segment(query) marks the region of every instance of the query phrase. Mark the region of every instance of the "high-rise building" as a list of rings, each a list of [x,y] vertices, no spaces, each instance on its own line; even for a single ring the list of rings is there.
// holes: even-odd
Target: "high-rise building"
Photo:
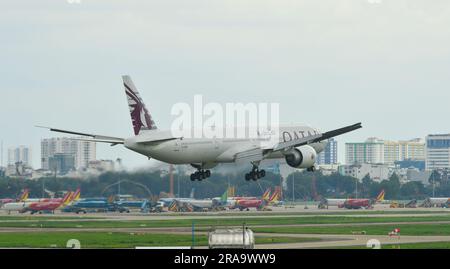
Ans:
[[[407,141],[384,141],[384,163],[389,164],[393,164],[398,161],[409,160],[425,160],[425,142],[421,139],[415,139]]]
[[[61,174],[65,174],[69,172],[71,170],[75,169],[75,158],[73,154],[61,153],[55,153],[53,156],[49,157],[48,163],[49,165],[49,170],[54,171]]]
[[[20,146],[18,147],[9,148],[8,151],[8,165],[14,165],[17,163],[22,163],[23,165],[31,167],[32,165],[32,151],[30,147],[26,146]]]
[[[407,160],[425,160],[425,143],[420,139],[415,139],[407,141],[389,141],[376,138],[368,138],[365,142],[359,143],[346,143],[346,164],[365,163],[376,163],[394,165],[395,162]]]
[[[63,137],[64,138],[57,138],[41,139],[41,163],[42,169],[50,170],[49,162],[49,158],[54,156],[56,154],[64,154],[73,155],[75,162],[75,168],[80,169],[87,168],[90,161],[96,160],[96,144],[93,142],[89,142],[85,141],[75,140]]]
[[[426,137],[426,170],[441,169],[450,169],[450,134],[431,134]]]
[[[330,138],[332,139],[329,139],[328,143],[324,150],[317,156],[317,164],[321,165],[326,164],[337,164],[338,160],[337,159],[338,154],[337,149],[338,149],[337,142],[334,138]]]
[[[383,141],[375,138],[368,138],[365,142],[359,143],[346,143],[346,164],[353,164],[370,163],[375,164],[384,162],[384,145]]]

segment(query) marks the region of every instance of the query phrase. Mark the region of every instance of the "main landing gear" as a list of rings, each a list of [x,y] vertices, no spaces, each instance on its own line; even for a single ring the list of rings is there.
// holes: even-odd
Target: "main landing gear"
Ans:
[[[307,168],[308,173],[309,172],[315,172],[316,171],[316,167],[315,166],[311,166],[313,167]]]
[[[259,170],[258,166],[253,166],[253,168],[251,172],[246,174],[245,177],[246,180],[248,181],[252,180],[255,181],[266,176],[266,174],[265,170]]]
[[[194,180],[202,181],[202,180],[210,177],[211,175],[211,174],[210,170],[206,170],[200,169],[198,171],[192,174],[191,175],[190,177],[191,181],[196,181]]]

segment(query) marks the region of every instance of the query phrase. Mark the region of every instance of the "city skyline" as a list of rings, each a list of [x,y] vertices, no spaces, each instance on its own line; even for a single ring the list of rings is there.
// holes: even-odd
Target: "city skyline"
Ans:
[[[393,140],[403,140],[435,133],[449,133],[443,117],[450,113],[448,104],[450,79],[446,71],[450,69],[450,3],[446,1],[401,0],[397,1],[298,1],[294,2],[264,1],[215,2],[207,5],[198,2],[190,6],[179,0],[170,5],[116,1],[82,1],[78,4],[45,0],[22,3],[15,1],[4,1],[0,10],[0,30],[7,38],[0,45],[0,55],[4,63],[0,68],[4,78],[0,91],[0,118],[4,147],[26,144],[37,150],[41,138],[53,136],[47,132],[33,126],[40,125],[115,135],[121,137],[133,136],[120,76],[124,74],[133,75],[158,127],[169,130],[173,118],[169,111],[176,102],[191,102],[194,94],[203,94],[207,102],[276,102],[280,104],[280,116],[283,123],[301,122],[327,130],[362,121],[364,128],[339,139],[339,148],[343,149],[345,141],[361,141],[369,136],[388,137]],[[98,144],[98,157],[106,159],[122,158],[128,168],[152,165],[147,159],[121,148]],[[342,149],[338,155],[341,163],[345,157]],[[38,163],[39,154],[34,154],[33,165]]]

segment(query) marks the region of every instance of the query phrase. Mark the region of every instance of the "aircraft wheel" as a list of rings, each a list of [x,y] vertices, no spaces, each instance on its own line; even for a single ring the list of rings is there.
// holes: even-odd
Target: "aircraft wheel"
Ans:
[[[252,177],[253,181],[255,181],[259,179],[259,173],[252,173]]]
[[[206,172],[205,173],[207,178],[209,178],[211,175],[211,171],[210,170],[206,170]]]
[[[261,170],[260,172],[261,174],[261,178],[265,177],[266,175],[266,171],[265,170]]]
[[[190,179],[191,181],[195,181],[196,179],[196,175],[195,174],[191,174]]]
[[[251,179],[250,174],[246,173],[248,174],[245,174],[245,180],[248,181]]]

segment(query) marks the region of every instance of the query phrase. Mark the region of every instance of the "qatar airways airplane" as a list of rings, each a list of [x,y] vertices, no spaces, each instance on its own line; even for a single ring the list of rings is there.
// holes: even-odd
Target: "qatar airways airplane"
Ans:
[[[266,132],[258,133],[257,137],[239,138],[192,138],[174,135],[171,131],[163,131],[158,129],[133,82],[129,76],[123,76],[123,83],[129,107],[135,136],[127,138],[123,138],[71,131],[39,126],[38,127],[47,128],[51,131],[82,136],[86,138],[72,138],[78,140],[107,143],[113,146],[120,144],[131,150],[150,158],[172,164],[189,164],[198,170],[190,176],[192,181],[205,179],[211,176],[210,169],[221,163],[247,163],[252,167],[250,172],[245,175],[245,180],[256,180],[265,176],[265,171],[259,168],[261,161],[268,159],[285,159],[289,166],[314,172],[317,154],[324,150],[329,138],[350,132],[363,127],[360,123],[348,126],[328,132],[322,133],[316,129],[306,126],[280,126],[278,132]]]

